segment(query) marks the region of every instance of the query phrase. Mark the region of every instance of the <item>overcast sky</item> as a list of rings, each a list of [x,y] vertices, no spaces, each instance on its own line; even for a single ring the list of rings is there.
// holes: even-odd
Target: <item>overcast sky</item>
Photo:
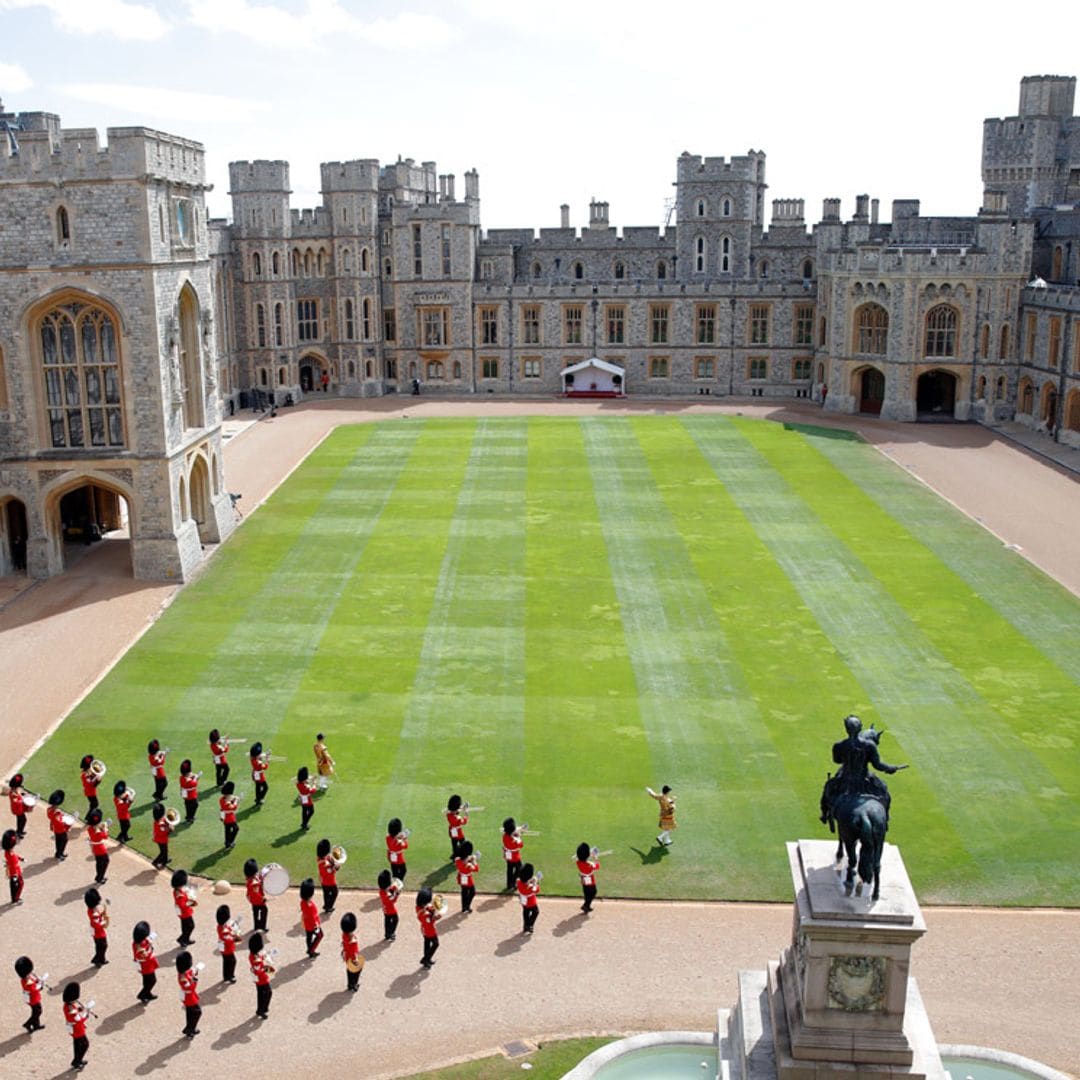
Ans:
[[[55,111],[71,127],[150,126],[198,140],[206,146],[211,213],[229,217],[227,163],[237,159],[280,158],[290,161],[294,208],[319,203],[319,162],[360,158],[435,160],[440,172],[456,173],[459,198],[466,169],[478,168],[484,227],[557,226],[560,202],[570,203],[572,224],[586,224],[589,197],[607,200],[612,225],[661,225],[680,152],[727,157],[755,149],[767,152],[768,198],[806,198],[808,222],[819,221],[823,197],[838,196],[848,218],[858,192],[881,198],[884,220],[892,198],[921,197],[923,214],[973,214],[979,209],[981,120],[1016,114],[1020,77],[1030,74],[1080,75],[1080,4],[1054,4],[1005,18],[988,5],[914,1],[905,4],[760,2],[736,7],[721,0],[441,0],[170,0],[0,0],[0,95],[6,109]]]

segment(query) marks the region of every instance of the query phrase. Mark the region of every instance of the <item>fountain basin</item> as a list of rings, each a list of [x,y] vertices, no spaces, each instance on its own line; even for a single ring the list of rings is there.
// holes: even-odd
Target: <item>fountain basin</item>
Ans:
[[[564,1076],[562,1080],[645,1080],[662,1076],[665,1080],[716,1080],[719,1070],[717,1039],[714,1033],[686,1031],[644,1033],[616,1041],[595,1051]]]

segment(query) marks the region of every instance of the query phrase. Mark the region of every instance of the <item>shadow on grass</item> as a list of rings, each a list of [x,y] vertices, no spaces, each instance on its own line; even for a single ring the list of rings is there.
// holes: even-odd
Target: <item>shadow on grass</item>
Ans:
[[[253,804],[243,809],[238,811],[236,817],[238,822],[245,820],[260,810],[260,805]]]
[[[660,863],[668,854],[668,847],[659,845],[651,848],[646,852],[636,848],[630,849],[639,855],[642,865],[654,865]]]
[[[191,868],[191,872],[195,874],[200,874],[205,870],[211,868],[228,855],[228,851],[224,847],[214,852],[204,856],[196,861]]]
[[[428,887],[434,888],[449,879],[455,873],[455,867],[453,863],[447,863],[430,873],[424,878],[421,884]]]
[[[291,845],[304,836],[306,831],[298,827],[298,828],[289,833],[284,834],[271,842],[271,846],[275,848],[285,847]]]
[[[354,998],[354,993],[348,990],[329,992],[323,999],[316,1010],[309,1014],[308,1022],[316,1024],[332,1018],[346,1003]]]

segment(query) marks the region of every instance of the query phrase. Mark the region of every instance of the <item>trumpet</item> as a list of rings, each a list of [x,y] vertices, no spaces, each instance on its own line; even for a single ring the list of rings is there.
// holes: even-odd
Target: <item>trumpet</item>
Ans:
[[[461,813],[465,814],[481,812],[487,809],[483,806],[471,807],[469,803],[466,801],[462,803]]]
[[[330,860],[334,863],[336,868],[339,868],[345,864],[347,860],[347,850],[342,846],[339,845],[332,848],[329,856]]]
[[[527,835],[530,836],[538,836],[542,834],[537,831],[530,830],[530,829],[527,823],[521,823],[515,830],[515,834],[519,836]]]
[[[107,767],[103,762],[97,759],[93,759],[88,767],[88,771],[99,780],[106,775]]]
[[[399,835],[403,839],[408,839],[411,834],[411,830],[407,828],[403,828]]]
[[[535,888],[539,888],[544,876],[543,871],[538,870],[534,873],[533,877],[529,879],[529,884]]]

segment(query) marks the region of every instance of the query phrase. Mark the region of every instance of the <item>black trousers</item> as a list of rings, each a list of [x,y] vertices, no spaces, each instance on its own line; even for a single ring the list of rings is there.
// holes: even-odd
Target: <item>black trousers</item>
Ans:
[[[99,801],[96,795],[88,796],[88,814],[95,809],[99,808]]]
[[[475,886],[462,886],[460,890],[462,911],[471,911],[471,905],[476,892]]]
[[[30,1006],[31,1011],[29,1017],[23,1026],[27,1031],[32,1031],[40,1029],[44,1026],[41,1022],[42,1005],[39,1003],[34,1005]]]
[[[231,954],[224,954],[222,960],[222,976],[223,980],[231,982],[235,981],[235,973],[237,960],[235,953]]]
[[[531,933],[534,925],[537,920],[539,913],[539,906],[532,907],[523,907],[523,932],[527,932]]]
[[[81,1036],[73,1038],[73,1047],[74,1055],[71,1064],[73,1068],[79,1068],[84,1061],[89,1047],[89,1040],[87,1036]]]
[[[108,946],[108,941],[106,937],[93,938],[95,949],[94,956],[91,962],[96,966],[102,966],[106,961],[106,954]]]
[[[117,839],[119,842],[126,843],[130,838],[130,819],[120,819],[120,831],[118,832]]]
[[[154,777],[155,786],[153,798],[155,802],[161,802],[168,784],[168,777]]]
[[[68,840],[68,836],[67,832],[53,833],[55,852],[55,858],[60,859],[66,858],[65,851]]]
[[[301,809],[301,829],[308,830],[310,820],[314,814],[315,810],[314,802],[307,804],[302,804]]]
[[[316,955],[316,951],[324,936],[321,926],[312,931],[305,931],[307,954],[310,957]]]
[[[16,830],[19,838],[24,838],[27,819],[26,813],[16,815]]]
[[[255,805],[260,805],[265,798],[268,792],[268,782],[262,781],[264,782],[256,782],[254,786],[254,791],[255,797],[254,801]]]
[[[227,762],[222,764],[215,763],[215,784],[219,787],[227,781],[230,771],[230,767]]]
[[[323,913],[326,914],[333,912],[338,894],[338,886],[334,885],[322,885],[323,901]]]
[[[521,863],[517,862],[506,862],[506,890],[513,890],[517,881]]]
[[[451,848],[451,854],[450,861],[454,861],[459,856],[461,848],[464,842],[464,838],[458,839],[450,836]]]
[[[421,962],[423,966],[428,967],[434,962],[433,958],[435,953],[439,947],[439,939],[436,935],[435,937],[424,937],[423,942],[423,958]]]
[[[16,877],[9,878],[9,885],[11,901],[13,904],[20,899],[24,884],[24,878],[20,875]]]
[[[384,939],[388,940],[394,937],[399,920],[398,914],[384,914]]]
[[[252,905],[253,930],[267,931],[268,906],[265,903],[260,905]]]
[[[391,864],[390,868],[391,876],[404,884],[407,872],[407,866],[403,863],[397,863],[395,864]]]
[[[347,979],[347,989],[351,991],[357,990],[362,971],[353,971],[346,969]]]
[[[107,871],[110,861],[110,855],[95,855],[95,883],[100,884],[104,883]]]
[[[190,822],[194,820],[198,809],[198,798],[194,799],[185,799],[185,821]]]
[[[194,917],[190,916],[180,919],[181,934],[178,943],[185,947],[191,943],[195,927]]]
[[[153,867],[164,868],[170,861],[168,853],[168,843],[158,843],[159,854],[152,862]]]
[[[582,885],[584,899],[583,910],[587,912],[591,910],[592,904],[597,894],[597,887],[594,883],[593,885]]]
[[[268,1011],[272,997],[272,986],[268,983],[266,984],[257,984],[257,1014],[266,1015]]]
[[[239,822],[224,823],[224,846],[231,849],[235,844],[236,838],[239,831]]]
[[[183,1031],[184,1035],[190,1035],[195,1033],[197,1029],[199,1020],[202,1014],[201,1006],[196,1005],[194,1006],[185,1006],[186,1022]]]
[[[156,984],[157,978],[156,971],[142,974],[142,989],[138,996],[138,1000],[146,1002],[153,998],[153,990]]]

